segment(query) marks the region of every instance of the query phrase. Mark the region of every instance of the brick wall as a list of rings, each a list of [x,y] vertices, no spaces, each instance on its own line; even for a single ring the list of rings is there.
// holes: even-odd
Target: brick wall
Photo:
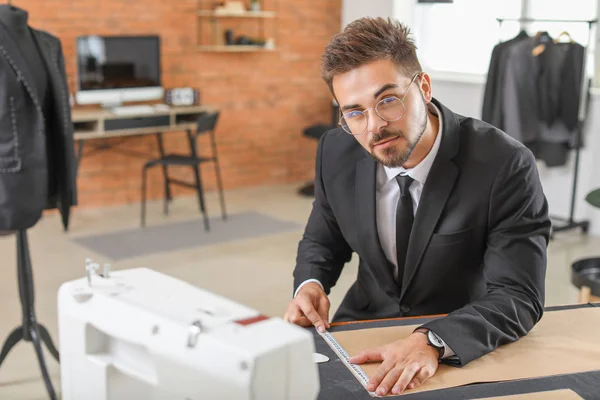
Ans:
[[[47,31],[59,37],[63,45],[70,89],[75,89],[75,40],[78,35],[161,34],[163,83],[164,87],[191,86],[201,89],[201,103],[217,106],[222,112],[216,134],[225,189],[250,186],[304,181],[313,177],[316,142],[302,136],[302,129],[310,124],[330,121],[330,95],[319,74],[319,59],[326,42],[340,27],[341,0],[265,0],[264,9],[277,8],[277,19],[265,22],[265,33],[278,39],[276,52],[242,53],[201,52],[197,49],[198,37],[197,0],[19,0],[14,3],[29,12],[31,26]],[[141,167],[145,159],[123,155],[116,149],[83,157],[78,179],[80,207],[87,207],[139,202],[140,197]],[[120,144],[119,149],[157,154],[155,137],[137,137]],[[224,21],[238,34],[257,35],[257,21]],[[166,151],[187,150],[184,133],[171,133],[166,136]],[[162,194],[161,172],[157,169],[149,174],[149,196],[156,198]],[[205,189],[215,190],[214,169],[208,164],[202,171]],[[183,170],[172,173],[180,178],[193,179],[190,171]],[[175,195],[192,194],[189,189],[175,188]]]

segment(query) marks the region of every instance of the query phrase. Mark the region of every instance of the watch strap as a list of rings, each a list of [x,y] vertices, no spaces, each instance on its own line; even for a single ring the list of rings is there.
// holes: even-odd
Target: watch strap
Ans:
[[[419,327],[412,332],[417,332],[422,333],[426,335],[428,345],[432,347],[438,351],[438,360],[441,360],[445,352],[445,346],[440,347],[434,344],[429,337],[429,335],[430,329],[422,327]],[[435,332],[430,332],[433,333]]]

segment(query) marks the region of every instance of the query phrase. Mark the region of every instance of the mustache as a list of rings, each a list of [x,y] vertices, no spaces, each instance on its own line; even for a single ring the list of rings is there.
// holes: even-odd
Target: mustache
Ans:
[[[393,139],[398,138],[405,138],[406,136],[401,131],[393,132],[387,131],[385,130],[378,133],[373,134],[372,138],[369,144],[371,148],[375,146],[376,144],[385,140]]]

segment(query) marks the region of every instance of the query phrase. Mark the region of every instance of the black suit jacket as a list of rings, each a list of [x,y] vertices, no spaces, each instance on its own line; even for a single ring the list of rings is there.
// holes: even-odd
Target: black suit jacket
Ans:
[[[64,227],[68,225],[70,209],[77,202],[75,178],[75,166],[73,128],[64,60],[60,42],[57,38],[45,32],[33,29],[31,31],[41,51],[41,56],[48,74],[49,88],[51,92],[51,105],[44,110],[45,105],[37,92],[32,74],[19,49],[4,26],[0,23],[0,230],[22,230],[33,226],[40,218],[44,209],[60,209]]]
[[[319,144],[316,165],[315,202],[299,246],[294,278],[294,290],[306,279],[319,279],[328,295],[336,282],[344,265],[355,252],[360,258],[358,276],[332,320],[338,321],[440,314],[450,314],[425,325],[444,339],[457,355],[463,365],[505,343],[513,341],[528,333],[543,314],[547,246],[550,228],[547,205],[532,153],[520,143],[487,123],[455,114],[434,99],[442,114],[443,125],[441,144],[423,190],[413,226],[401,288],[394,282],[392,265],[386,258],[380,244],[376,223],[376,162],[356,140],[341,129],[331,130],[324,135]]]
[[[502,93],[503,95],[502,87],[505,77],[505,70],[507,59],[507,50],[514,44],[529,37],[525,31],[520,31],[516,37],[496,45],[493,49],[487,75],[482,106],[481,120],[491,124],[503,130],[503,112],[502,108],[503,102]]]

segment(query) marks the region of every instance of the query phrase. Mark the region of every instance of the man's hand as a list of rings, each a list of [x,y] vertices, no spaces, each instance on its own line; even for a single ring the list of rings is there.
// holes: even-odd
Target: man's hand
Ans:
[[[379,395],[387,395],[391,389],[391,394],[401,394],[406,388],[412,389],[417,387],[434,375],[438,367],[438,350],[428,345],[426,336],[421,333],[414,333],[407,338],[378,348],[367,350],[353,357],[349,361],[355,364],[360,364],[370,361],[383,361],[375,374],[371,377],[366,389]]]
[[[330,327],[329,322],[329,313],[330,303],[328,298],[324,291],[319,284],[311,282],[304,285],[297,294],[295,298],[290,302],[283,319],[294,324],[306,327],[314,325],[321,334]]]

